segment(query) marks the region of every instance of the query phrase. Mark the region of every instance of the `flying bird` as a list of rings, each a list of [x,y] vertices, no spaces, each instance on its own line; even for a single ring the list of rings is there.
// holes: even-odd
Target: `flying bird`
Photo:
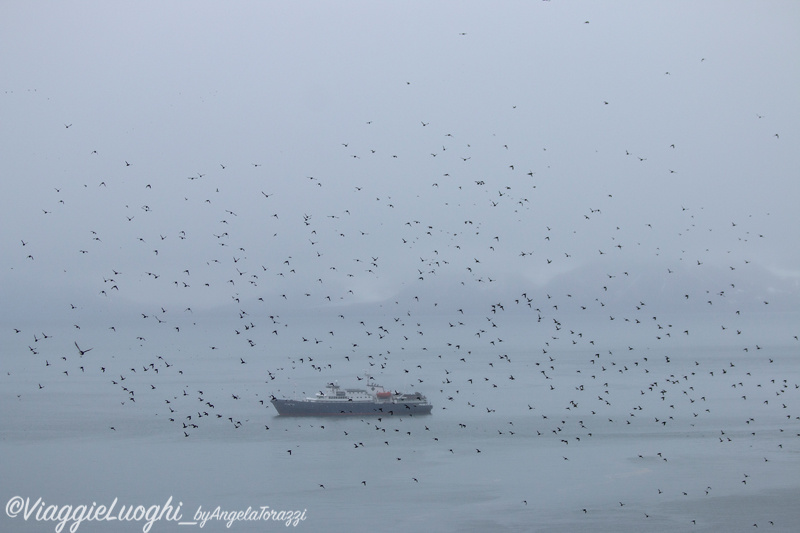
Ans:
[[[80,348],[76,341],[74,341],[74,343],[79,352],[80,355],[82,356],[92,350],[94,348],[89,348],[84,350]]]

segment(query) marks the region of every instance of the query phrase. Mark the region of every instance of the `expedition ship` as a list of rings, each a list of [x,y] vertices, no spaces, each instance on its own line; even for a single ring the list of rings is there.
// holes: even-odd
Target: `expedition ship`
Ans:
[[[407,393],[401,393],[388,391],[376,383],[369,376],[366,389],[342,388],[335,382],[326,384],[325,391],[320,391],[313,397],[308,397],[302,400],[280,399],[273,396],[271,401],[280,416],[321,416],[344,415],[366,416],[411,415],[423,415],[431,413],[432,406],[424,395],[415,392]]]

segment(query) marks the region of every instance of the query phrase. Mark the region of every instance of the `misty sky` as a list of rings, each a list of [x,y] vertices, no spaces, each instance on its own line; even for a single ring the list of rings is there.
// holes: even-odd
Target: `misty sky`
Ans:
[[[213,308],[262,297],[273,309],[286,304],[307,308],[380,302],[427,293],[468,295],[495,290],[518,294],[572,272],[621,277],[627,272],[658,277],[696,267],[742,272],[742,280],[759,276],[796,290],[800,274],[798,198],[800,99],[800,8],[795,2],[627,2],[612,6],[554,1],[501,3],[426,2],[66,3],[4,2],[0,8],[0,92],[2,285],[5,328],[47,314],[71,322],[71,305],[90,315],[146,308]]]

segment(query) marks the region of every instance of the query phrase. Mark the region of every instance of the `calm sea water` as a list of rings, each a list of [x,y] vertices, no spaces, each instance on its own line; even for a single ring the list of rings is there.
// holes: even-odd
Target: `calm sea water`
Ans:
[[[81,356],[65,347],[43,361],[16,350],[3,371],[0,479],[3,505],[18,496],[56,506],[103,505],[163,506],[171,497],[185,521],[195,521],[198,510],[242,511],[266,506],[277,511],[306,511],[296,528],[308,531],[668,531],[753,531],[795,531],[800,519],[800,419],[800,368],[797,345],[766,345],[755,348],[673,345],[668,350],[643,342],[630,347],[552,341],[553,350],[531,331],[505,329],[502,346],[447,347],[448,331],[424,344],[441,350],[420,349],[422,340],[390,351],[377,343],[369,348],[306,342],[302,351],[234,350],[224,344],[212,350],[217,332],[205,329],[166,353],[154,351],[146,344],[116,352],[113,335],[98,336],[92,351]],[[432,416],[368,418],[279,418],[269,404],[270,395],[309,396],[333,380],[354,387],[365,370],[390,389],[423,391],[435,405]],[[4,531],[54,531],[58,522],[10,517],[7,508],[0,519]],[[126,522],[82,522],[77,531],[142,531],[146,520]],[[266,531],[287,528],[280,521],[236,521],[229,531]],[[153,532],[192,531],[200,527],[163,519],[152,524]],[[224,521],[208,520],[202,530],[227,531]]]

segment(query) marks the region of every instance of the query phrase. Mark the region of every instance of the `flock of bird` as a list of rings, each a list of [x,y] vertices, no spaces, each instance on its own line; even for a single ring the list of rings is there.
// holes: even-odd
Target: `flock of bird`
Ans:
[[[154,176],[136,170],[146,164],[131,157],[109,162],[100,150],[88,150],[82,165],[90,170],[99,158],[110,171],[68,180],[40,193],[40,225],[65,238],[55,252],[20,228],[16,270],[39,269],[55,279],[86,278],[92,294],[54,297],[58,335],[47,325],[16,324],[9,332],[39,378],[17,393],[19,401],[48,392],[51,383],[88,379],[114,393],[121,407],[151,414],[183,440],[203,436],[207,431],[259,429],[268,443],[275,425],[269,397],[292,394],[299,374],[303,384],[351,378],[364,371],[398,381],[385,385],[421,389],[434,401],[434,415],[413,428],[389,417],[355,422],[374,428],[375,440],[348,442],[354,454],[369,445],[392,449],[392,441],[421,430],[444,455],[485,454],[492,448],[449,444],[447,435],[462,430],[487,439],[548,439],[562,446],[561,460],[617,426],[633,426],[644,432],[691,431],[733,398],[747,426],[778,413],[785,422],[785,440],[763,460],[797,451],[800,383],[769,372],[775,345],[798,348],[796,331],[765,339],[754,325],[776,306],[770,296],[747,290],[761,273],[752,257],[767,236],[758,227],[768,213],[737,215],[723,227],[689,198],[655,220],[630,215],[632,205],[614,181],[583,205],[553,204],[565,197],[557,158],[544,145],[534,149],[515,139],[470,135],[425,118],[409,120],[419,131],[413,148],[384,149],[391,137],[377,121],[365,120],[352,139],[342,139],[329,162],[338,174],[274,176],[267,161],[227,161],[179,176]],[[669,176],[678,170],[651,167],[648,156],[619,147],[615,164],[638,176]],[[727,353],[715,363],[686,355],[696,338]],[[721,428],[710,438],[720,446],[759,437]],[[201,369],[210,361],[233,381],[221,386]],[[665,452],[643,452],[635,460],[669,462]],[[81,130],[78,119],[59,126],[67,136]],[[302,461],[302,447],[281,450],[289,460]],[[679,142],[658,148],[663,158],[680,151]],[[59,254],[70,254],[70,271],[60,273]],[[85,212],[98,206],[106,219],[83,219]],[[127,422],[108,420],[108,431],[120,432]],[[770,380],[755,382],[750,375],[757,367]],[[413,472],[410,483],[425,483],[424,472]],[[322,420],[299,423],[326,429]],[[590,515],[591,507],[577,506],[580,513]]]

